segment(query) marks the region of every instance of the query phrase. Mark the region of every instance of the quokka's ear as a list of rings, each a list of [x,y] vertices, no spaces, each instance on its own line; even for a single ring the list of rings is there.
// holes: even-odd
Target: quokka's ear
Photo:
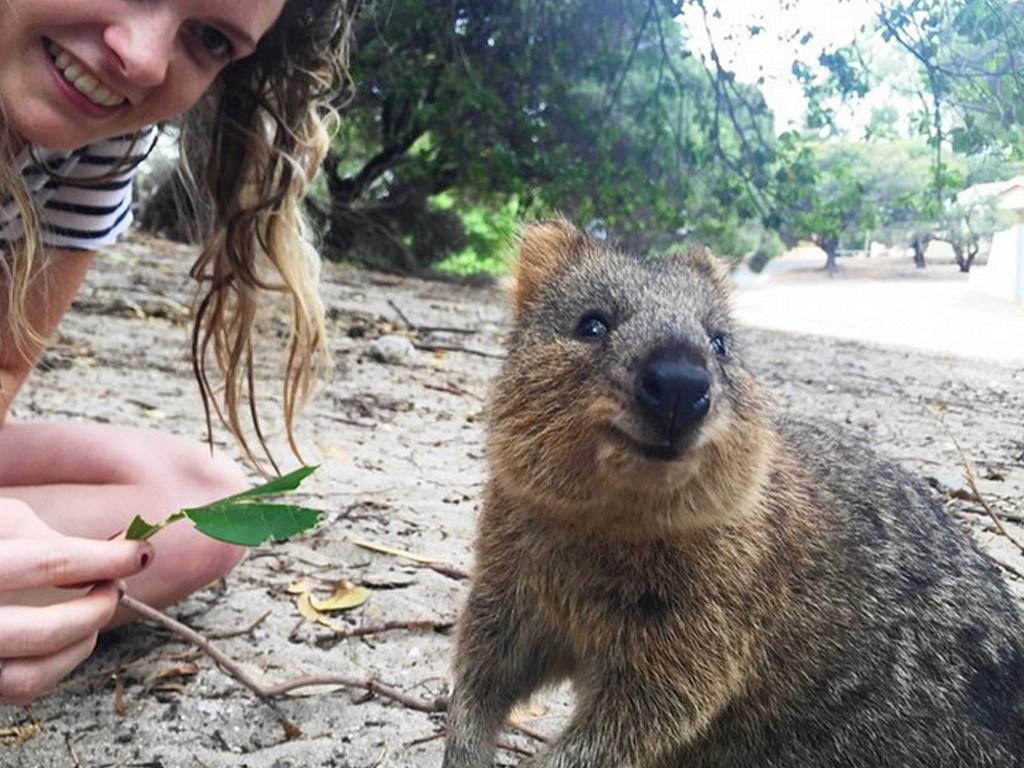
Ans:
[[[585,237],[583,233],[565,219],[559,218],[529,224],[519,231],[516,242],[517,254],[513,295],[513,309],[517,316],[534,297],[539,289],[561,266],[570,260]]]
[[[707,246],[698,246],[688,249],[679,259],[680,263],[686,267],[694,270],[712,281],[718,288],[726,293],[731,293],[731,283],[729,276],[729,265],[725,260],[715,256]]]

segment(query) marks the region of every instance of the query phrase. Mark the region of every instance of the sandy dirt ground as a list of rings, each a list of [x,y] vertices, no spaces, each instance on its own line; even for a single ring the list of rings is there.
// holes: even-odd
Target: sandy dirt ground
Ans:
[[[505,323],[501,289],[393,278],[328,264],[326,294],[337,374],[308,409],[300,439],[311,460],[323,465],[302,500],[328,510],[320,529],[286,544],[260,547],[227,579],[177,606],[171,613],[204,634],[251,628],[218,644],[265,681],[326,672],[379,681],[427,703],[448,692],[449,630],[468,585],[458,574],[471,568],[471,540],[483,479],[482,432],[488,381],[498,366]],[[37,767],[257,768],[439,766],[443,715],[415,711],[377,695],[335,688],[306,691],[279,700],[275,709],[258,700],[193,648],[153,626],[139,623],[105,637],[97,653],[55,692],[28,709],[0,708],[0,766]],[[750,328],[745,355],[783,408],[844,422],[908,468],[927,477],[955,515],[1001,563],[1011,588],[1024,600],[1024,584],[1008,570],[1024,571],[1024,559],[994,528],[964,487],[960,459],[937,413],[968,453],[986,497],[1005,514],[1017,536],[1023,536],[1024,472],[1024,371],[1010,358],[929,353],[803,333],[816,327],[814,319],[785,331]],[[15,405],[18,418],[106,421],[163,429],[201,440],[205,430],[187,359],[188,249],[138,238],[108,254],[97,264],[51,350]],[[301,617],[289,586],[304,579],[321,596],[343,579],[370,589],[369,601],[334,620],[353,629],[393,622],[431,625],[350,639]],[[570,699],[559,690],[521,713],[521,721],[542,734],[557,733]],[[403,335],[417,346],[400,364],[380,364],[366,354],[370,341],[386,332]],[[739,297],[814,284],[832,291],[822,274],[797,270],[743,291]],[[937,267],[933,277],[878,282],[908,301],[944,281]],[[447,564],[436,567],[364,548],[358,542],[387,546]],[[744,319],[772,327],[772,304],[758,316],[747,301]],[[537,747],[528,737],[507,733],[503,741],[521,750]],[[499,764],[516,765],[520,755],[503,749]],[[985,338],[985,325],[960,326],[963,332]],[[299,727],[302,735],[288,739],[281,718]],[[951,313],[935,321],[937,328],[961,321]],[[219,432],[217,443],[233,451]]]

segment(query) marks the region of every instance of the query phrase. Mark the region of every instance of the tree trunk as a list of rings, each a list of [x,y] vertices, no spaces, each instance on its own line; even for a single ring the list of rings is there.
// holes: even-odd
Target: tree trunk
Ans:
[[[914,253],[914,263],[915,267],[922,269],[926,267],[925,256],[925,250],[927,246],[927,241],[922,238],[914,238],[912,245]]]
[[[960,272],[969,272],[969,267],[964,256],[964,249],[962,244],[955,242],[951,243],[954,254],[955,260]]]
[[[969,273],[975,259],[979,252],[980,248],[977,244],[968,247],[968,252],[963,266],[961,266],[961,271],[965,273]]]
[[[825,251],[826,255],[826,260],[825,269],[830,277],[834,276],[838,271],[837,257],[838,255],[838,239],[828,238],[823,238],[818,244],[821,249]]]

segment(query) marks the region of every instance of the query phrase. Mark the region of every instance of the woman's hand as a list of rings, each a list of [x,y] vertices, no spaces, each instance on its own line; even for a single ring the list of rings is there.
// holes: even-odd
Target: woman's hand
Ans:
[[[44,524],[26,503],[8,498],[0,498],[0,675],[0,704],[25,705],[52,688],[92,652],[99,632],[113,617],[122,587],[119,581],[139,572],[153,560],[153,548],[147,542],[101,541],[63,536]],[[90,588],[86,595],[40,607],[19,604],[19,593],[50,588]]]

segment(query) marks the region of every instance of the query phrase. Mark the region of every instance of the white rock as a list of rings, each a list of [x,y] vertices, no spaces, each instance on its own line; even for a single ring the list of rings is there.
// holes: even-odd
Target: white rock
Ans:
[[[406,337],[394,335],[384,335],[370,342],[367,348],[368,355],[373,359],[386,364],[397,364],[407,357],[414,348],[412,344]]]

